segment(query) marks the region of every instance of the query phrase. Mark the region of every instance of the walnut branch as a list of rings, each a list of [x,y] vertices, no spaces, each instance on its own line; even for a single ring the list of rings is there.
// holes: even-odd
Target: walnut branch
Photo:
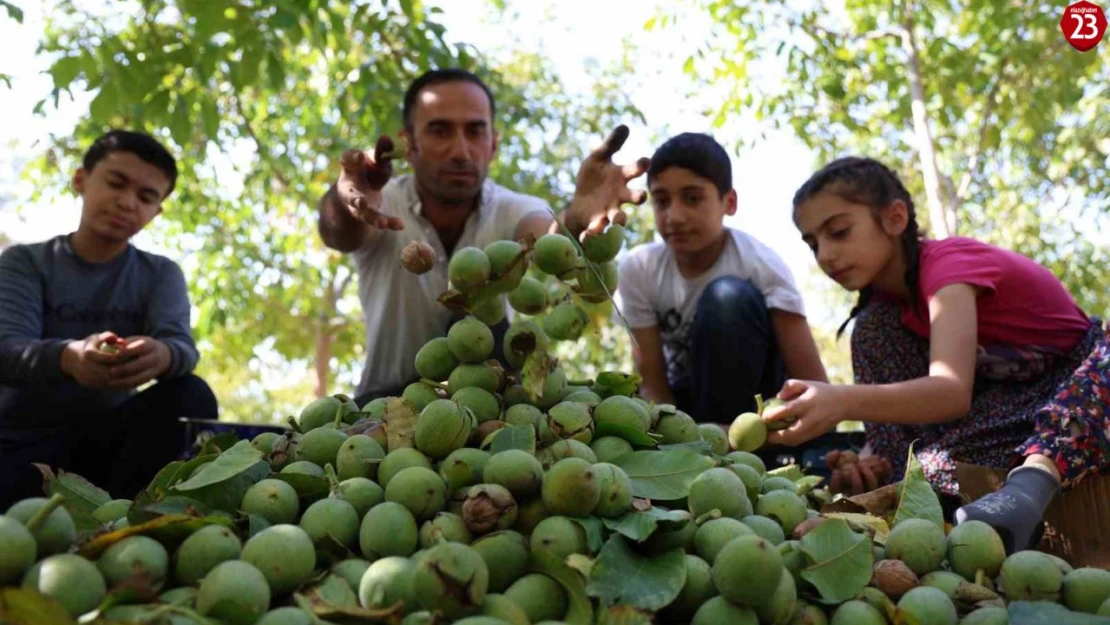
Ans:
[[[266,158],[267,153],[263,144],[256,133],[252,125],[249,117],[243,107],[241,99],[237,95],[232,98],[236,110],[242,118],[244,128],[256,146],[256,150],[260,158]],[[284,189],[288,189],[291,185],[289,181],[280,170],[275,168],[273,171],[274,176]]]
[[[953,209],[965,199],[973,181],[978,172],[991,124],[990,120],[997,103],[997,98],[1003,83],[1007,78],[1006,71],[1006,57],[1002,59],[999,73],[986,97],[981,115],[977,144],[968,162],[967,169],[961,179],[952,201]]]

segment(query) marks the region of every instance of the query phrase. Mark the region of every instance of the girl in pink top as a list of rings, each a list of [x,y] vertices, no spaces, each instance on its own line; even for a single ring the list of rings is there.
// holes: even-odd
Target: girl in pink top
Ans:
[[[788,403],[765,414],[765,419],[797,419],[789,428],[769,434],[768,443],[797,445],[831,430],[842,420],[864,420],[870,451],[894,464],[891,476],[902,476],[910,442],[929,479],[942,494],[956,495],[955,462],[1012,469],[1003,489],[956,510],[955,523],[980,519],[997,528],[1010,552],[1034,546],[1044,510],[1057,491],[1110,467],[1110,344],[1101,321],[1087,316],[1052,272],[1022,255],[965,237],[923,241],[918,228],[913,200],[894,172],[875,160],[854,157],[836,160],[812,176],[794,196],[794,221],[823,271],[844,288],[860,294],[847,322],[856,319],[851,338],[854,386],[789,379],[778,396]]]

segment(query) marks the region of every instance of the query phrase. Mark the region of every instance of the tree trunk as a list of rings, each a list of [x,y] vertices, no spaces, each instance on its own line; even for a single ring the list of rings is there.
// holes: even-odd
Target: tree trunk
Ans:
[[[906,3],[903,20],[902,45],[907,55],[913,125],[923,174],[933,237],[939,239],[950,236],[954,228],[953,219],[947,214],[946,205],[942,197],[942,183],[937,162],[935,146],[931,133],[926,106],[925,93],[912,16],[912,3]]]

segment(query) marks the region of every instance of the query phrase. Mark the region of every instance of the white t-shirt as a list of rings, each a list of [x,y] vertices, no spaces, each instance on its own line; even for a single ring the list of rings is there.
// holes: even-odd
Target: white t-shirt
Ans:
[[[686,279],[681,275],[672,252],[662,241],[637,246],[621,261],[615,302],[633,329],[658,326],[662,341],[668,381],[672,386],[687,379],[690,370],[688,337],[699,299],[706,285],[719,276],[733,276],[751,281],[762,293],[768,307],[804,315],[803,299],[786,264],[773,250],[747,233],[726,226],[726,231],[731,234],[718,260],[708,271],[693,279]]]
[[[417,377],[414,361],[417,351],[428,341],[444,334],[453,313],[436,300],[448,289],[448,256],[432,224],[423,218],[414,178],[409,174],[389,180],[383,191],[383,212],[402,219],[405,228],[400,231],[383,231],[380,236],[352,254],[357,269],[366,336],[366,356],[364,369],[356,394],[393,389]],[[514,192],[487,179],[482,190],[478,210],[471,214],[453,251],[469,246],[482,248],[496,240],[513,239],[518,222],[527,214],[538,211],[550,214],[549,204],[537,197]],[[436,265],[422,276],[411,273],[400,266],[400,251],[412,241],[426,241],[437,253]]]

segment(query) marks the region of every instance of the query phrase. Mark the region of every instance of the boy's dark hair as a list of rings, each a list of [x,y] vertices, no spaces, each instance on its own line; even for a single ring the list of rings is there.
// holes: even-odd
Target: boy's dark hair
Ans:
[[[419,93],[425,88],[451,82],[469,82],[478,86],[484,91],[489,100],[491,120],[496,118],[496,107],[494,95],[485,82],[472,72],[459,68],[431,69],[415,79],[404,93],[402,114],[404,127],[411,132],[411,115]]]
[[[879,212],[897,200],[902,200],[907,206],[907,226],[901,236],[906,262],[905,283],[909,290],[912,304],[916,310],[919,276],[919,241],[923,236],[917,223],[914,203],[909,193],[895,172],[877,160],[859,157],[844,157],[831,162],[810,177],[796,192],[793,199],[794,211],[807,200],[824,190],[834,194],[846,201],[869,206],[877,220]],[[838,339],[850,321],[866,307],[874,293],[869,285],[861,290],[856,304],[837,332]]]
[[[732,187],[731,160],[724,147],[708,134],[687,132],[671,137],[659,147],[651,157],[651,164],[647,172],[648,182],[665,170],[671,167],[678,167],[692,171],[697,175],[711,181],[717,188],[722,198]]]
[[[169,196],[175,188],[178,172],[175,157],[156,139],[147,133],[123,130],[112,130],[96,139],[84,155],[82,165],[87,172],[91,172],[97,163],[113,152],[131,152],[144,161],[156,167],[165,174],[170,184],[164,198]]]

